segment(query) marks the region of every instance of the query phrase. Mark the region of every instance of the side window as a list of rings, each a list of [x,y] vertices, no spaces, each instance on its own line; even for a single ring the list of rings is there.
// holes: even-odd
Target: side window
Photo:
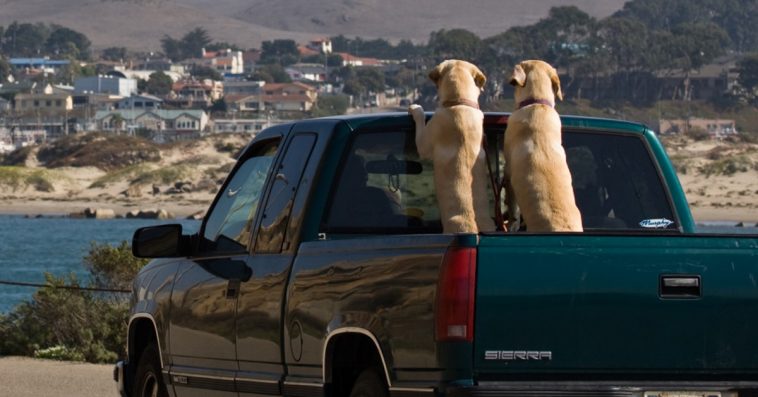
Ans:
[[[316,140],[316,134],[301,134],[294,137],[287,148],[283,159],[276,172],[265,207],[262,213],[262,219],[257,238],[255,250],[259,253],[277,253],[281,251],[290,213],[298,186],[303,172],[310,157],[311,151]]]
[[[253,153],[237,170],[225,187],[210,213],[202,230],[201,251],[206,252],[247,252],[250,239],[250,235],[255,215],[267,177],[278,147],[278,140],[261,144]]]
[[[412,131],[374,132],[359,132],[353,139],[348,151],[343,158],[330,197],[329,209],[322,223],[322,231],[329,233],[427,233],[442,232],[434,189],[432,163],[419,160]]]
[[[660,176],[641,138],[636,136],[613,135],[609,134],[572,132],[568,131],[563,133],[563,144],[565,148],[577,205],[582,215],[584,229],[636,229],[659,228],[675,229],[677,225]]]

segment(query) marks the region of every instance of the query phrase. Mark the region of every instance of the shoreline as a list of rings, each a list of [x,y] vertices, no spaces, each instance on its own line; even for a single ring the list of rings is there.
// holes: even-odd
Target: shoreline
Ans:
[[[212,200],[189,200],[185,199],[175,200],[111,201],[112,200],[101,201],[81,199],[57,199],[37,198],[26,200],[18,198],[0,198],[0,215],[11,215],[32,217],[43,216],[69,216],[73,214],[81,214],[87,208],[112,209],[117,217],[125,217],[130,211],[139,210],[165,210],[174,215],[174,219],[182,219],[202,213],[207,210]],[[748,227],[758,227],[758,209],[752,208],[740,208],[692,207],[691,211],[696,224],[742,224]]]

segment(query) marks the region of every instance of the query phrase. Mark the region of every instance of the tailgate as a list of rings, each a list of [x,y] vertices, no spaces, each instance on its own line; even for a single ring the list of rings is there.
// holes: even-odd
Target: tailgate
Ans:
[[[491,235],[482,237],[478,254],[474,359],[475,370],[483,379],[535,375],[560,377],[575,373],[584,375],[619,374],[642,377],[647,373],[668,373],[683,377],[708,374],[716,376],[721,373],[758,373],[758,345],[754,340],[758,327],[758,241],[755,237],[651,236],[590,236],[586,235]]]

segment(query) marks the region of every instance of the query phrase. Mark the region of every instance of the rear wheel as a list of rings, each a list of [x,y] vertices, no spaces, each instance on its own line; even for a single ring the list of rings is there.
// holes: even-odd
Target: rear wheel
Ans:
[[[360,373],[355,382],[350,393],[350,397],[388,397],[389,394],[386,386],[380,374],[380,371],[375,368],[367,368]]]
[[[151,344],[146,347],[142,353],[136,370],[135,379],[135,383],[133,388],[134,396],[139,397],[167,397],[168,394],[162,378],[159,353],[155,344]]]

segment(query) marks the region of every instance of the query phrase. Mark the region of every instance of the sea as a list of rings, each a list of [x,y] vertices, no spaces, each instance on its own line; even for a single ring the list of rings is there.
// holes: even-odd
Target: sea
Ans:
[[[123,241],[131,242],[134,231],[141,227],[170,223],[180,223],[188,234],[195,232],[200,228],[200,221],[190,220],[164,220],[114,219],[109,220],[77,219],[62,217],[49,217],[31,218],[23,216],[0,215],[0,281],[32,283],[44,283],[44,273],[47,272],[60,277],[74,273],[80,282],[86,283],[89,275],[82,262],[89,251],[93,242],[116,245]],[[21,302],[30,300],[37,288],[5,285],[0,284],[0,314],[8,313]],[[709,233],[740,233],[758,234],[758,227],[735,227],[733,222],[712,222],[698,225],[699,231]]]
[[[82,285],[89,281],[89,274],[83,264],[83,258],[89,253],[92,243],[116,245],[123,241],[131,242],[134,231],[141,227],[170,223],[181,223],[186,232],[193,233],[199,229],[200,221],[192,220],[165,220],[117,219],[102,220],[92,219],[78,219],[63,217],[47,217],[31,218],[23,216],[0,215],[0,281],[32,283],[45,283],[45,271],[60,277],[74,273]],[[31,299],[37,288],[0,284],[0,314],[10,312],[18,303]]]

